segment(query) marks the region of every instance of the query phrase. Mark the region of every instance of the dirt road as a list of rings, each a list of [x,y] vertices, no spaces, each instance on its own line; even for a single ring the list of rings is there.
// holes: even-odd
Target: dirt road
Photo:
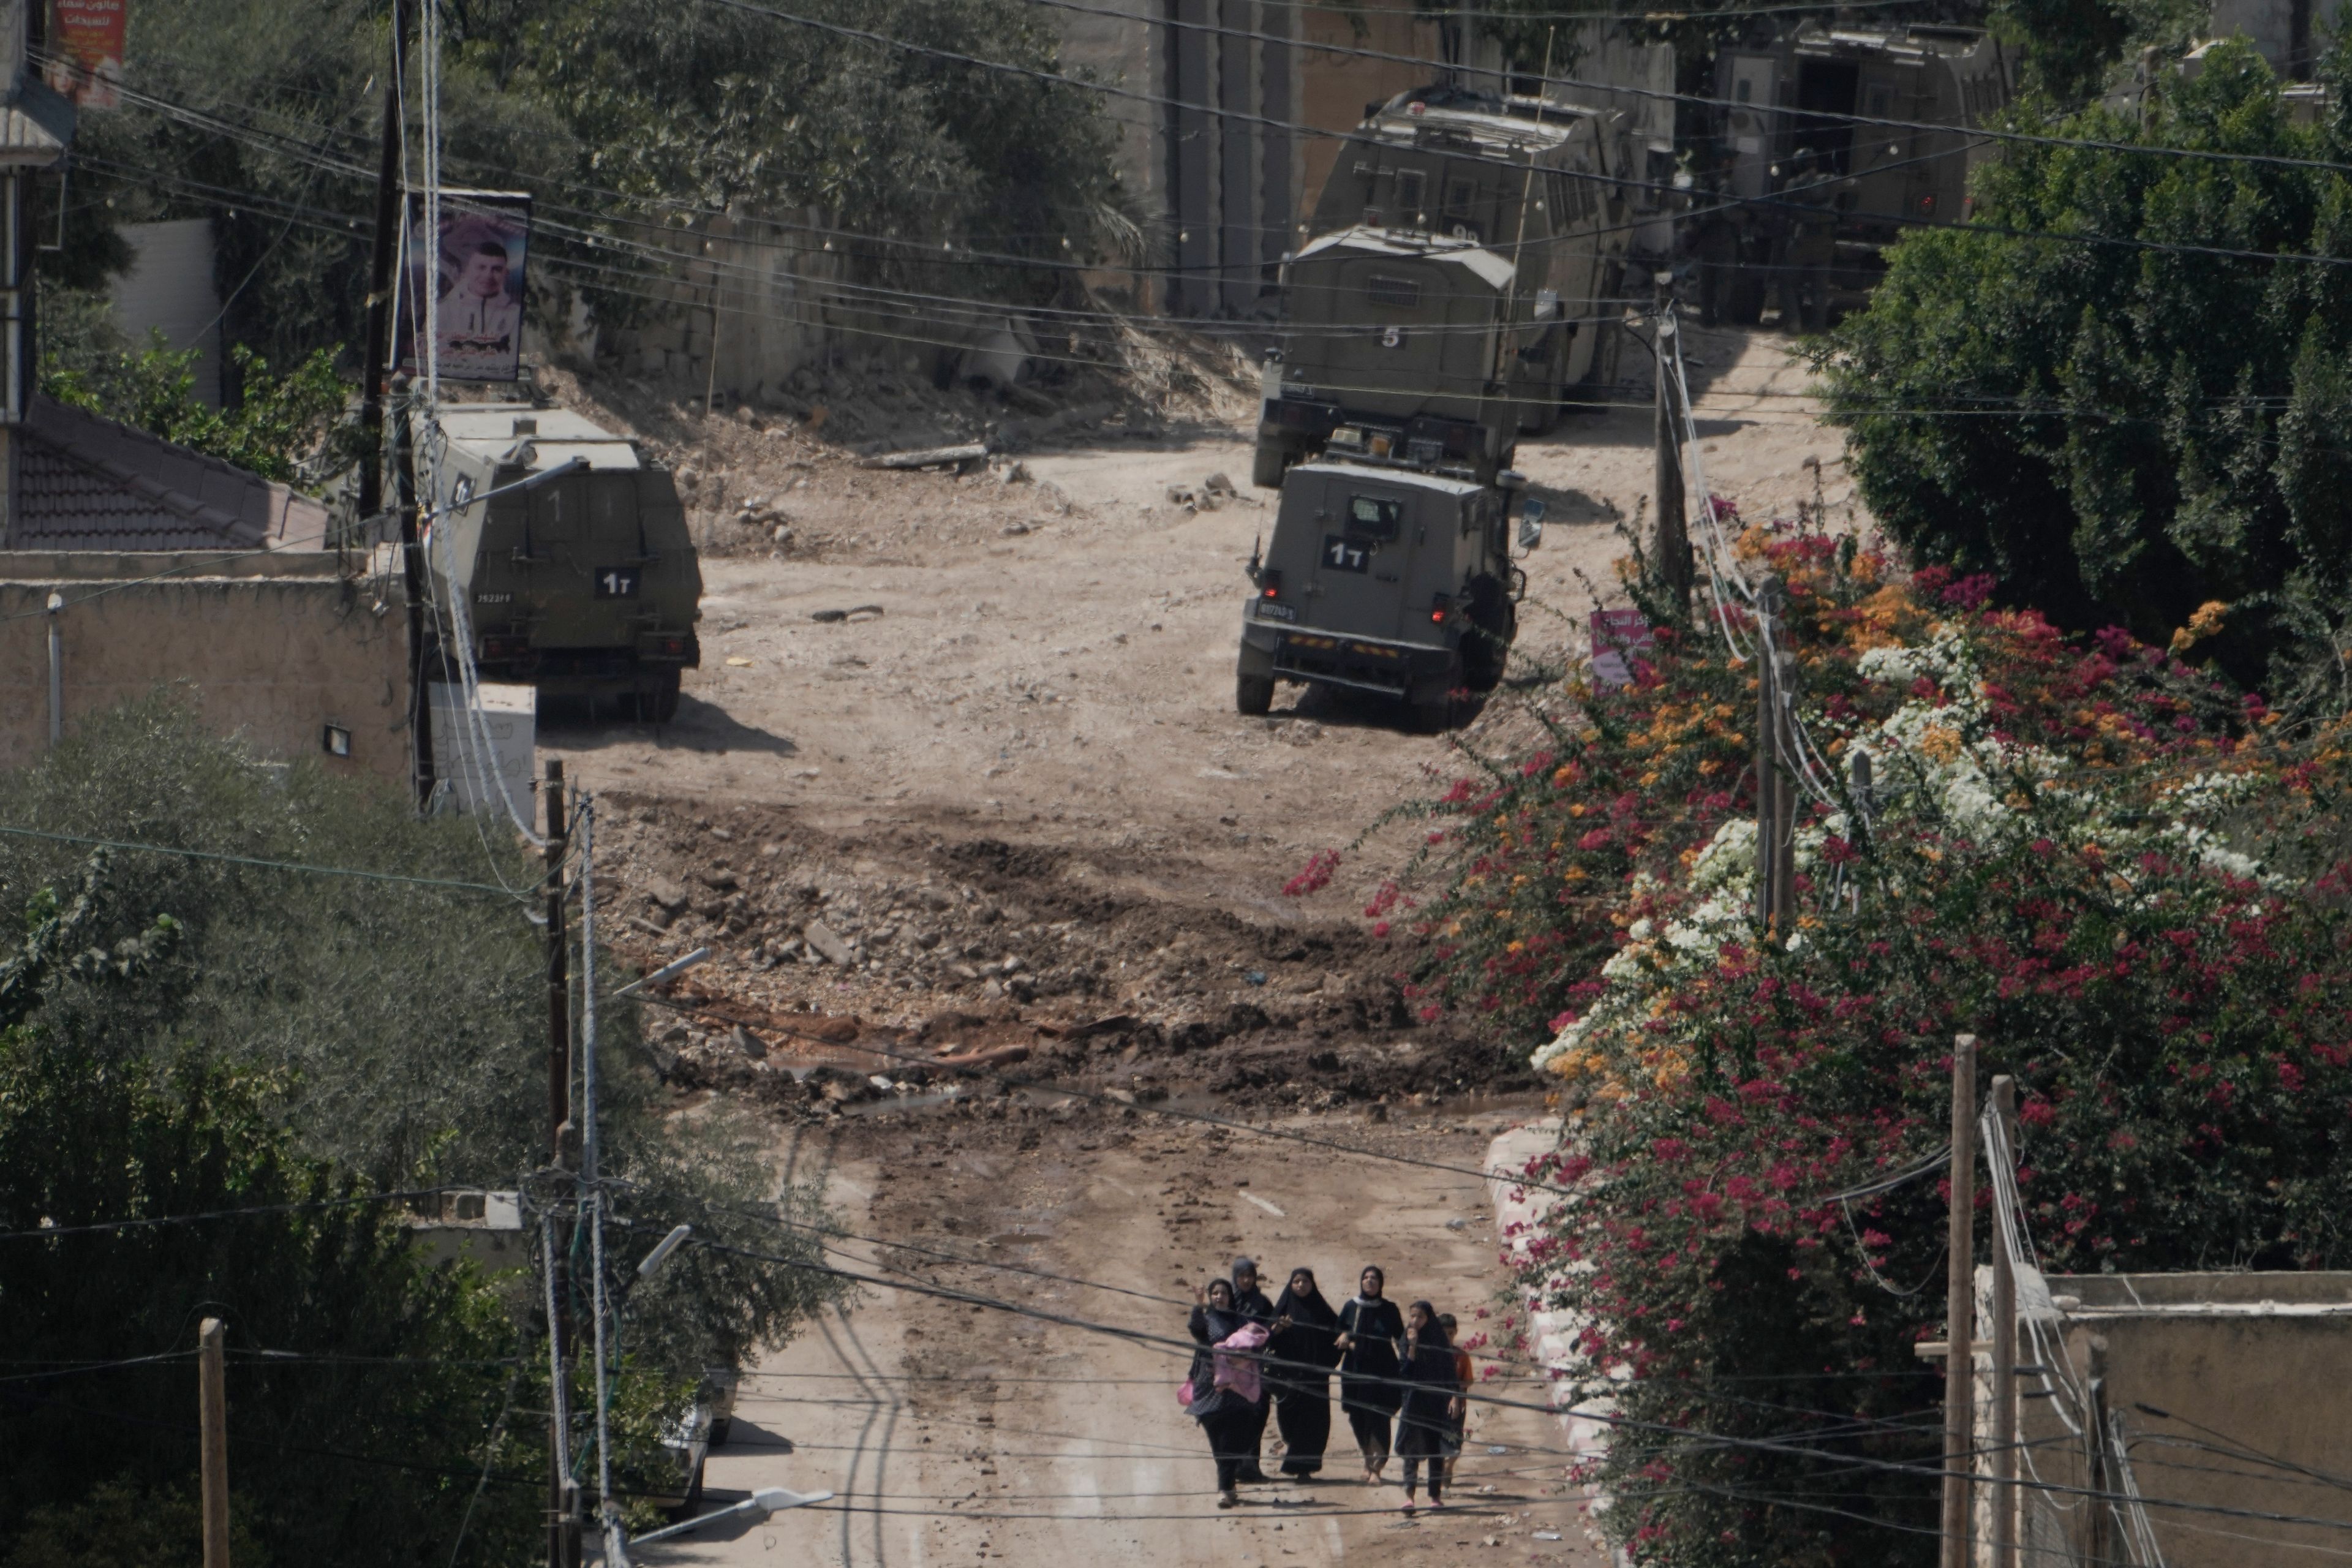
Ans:
[[[668,803],[674,826],[721,836],[699,846],[675,840],[657,860],[677,877],[715,858],[742,875],[754,832],[796,866],[823,861],[839,881],[956,877],[955,849],[982,840],[1042,852],[1045,883],[1166,911],[1111,959],[1110,980],[1089,994],[1121,1005],[1138,994],[1213,990],[1255,1002],[1232,983],[1256,970],[1276,992],[1321,973],[1278,974],[1217,920],[1291,931],[1343,922],[1361,941],[1356,909],[1419,847],[1419,835],[1396,826],[1351,849],[1328,889],[1308,899],[1282,892],[1315,851],[1350,845],[1393,805],[1442,792],[1461,769],[1456,742],[1493,750],[1527,724],[1527,705],[1562,709],[1552,687],[1509,686],[1457,737],[1405,734],[1389,704],[1284,689],[1272,717],[1247,720],[1233,711],[1234,665],[1251,542],[1269,527],[1271,493],[1249,489],[1203,510],[1170,502],[1171,488],[1199,493],[1211,474],[1247,475],[1246,426],[1201,424],[1147,443],[1114,439],[1026,456],[1027,481],[862,471],[779,430],[748,430],[724,416],[683,426],[708,438],[675,456],[731,479],[702,479],[698,495],[756,493],[794,536],[790,551],[706,557],[702,661],[671,726],[550,724],[541,738],[581,785]],[[1552,508],[1544,546],[1531,556],[1517,665],[1526,673],[1585,646],[1584,617],[1624,548],[1612,524],[1633,517],[1652,481],[1647,410],[1580,415],[1521,445],[1519,464]],[[1834,524],[1856,521],[1833,436],[1814,426],[1782,338],[1691,331],[1691,348],[1710,383],[1696,405],[1707,483],[1754,519],[1790,515],[1819,492]],[[805,961],[768,974],[770,988],[811,1005],[911,1013],[987,987],[948,964],[855,967]],[[714,938],[731,964],[769,957],[800,928],[718,929],[688,919],[673,931],[646,933],[662,952]],[[834,908],[903,939],[910,921],[876,913],[914,896],[902,887],[836,896]],[[1188,973],[1159,963],[1190,921],[1201,922]],[[746,811],[769,826],[729,827],[728,815]]]
[[[647,1563],[820,1562],[870,1568],[984,1560],[1256,1563],[1494,1560],[1597,1563],[1562,1474],[1561,1435],[1539,1410],[1486,1406],[1477,1416],[1455,1516],[1403,1522],[1397,1491],[1348,1484],[1342,1432],[1328,1485],[1257,1489],[1247,1510],[1220,1513],[1202,1436],[1176,1407],[1180,1337],[1192,1286],[1245,1250],[1273,1273],[1309,1262],[1336,1303],[1365,1261],[1384,1262],[1400,1299],[1425,1296],[1474,1324],[1507,1284],[1475,1170],[1497,1130],[1541,1113],[1539,1093],[1509,1094],[1509,1042],[1483,1041],[1401,1005],[1398,951],[1367,931],[1360,905],[1422,843],[1406,826],[1358,837],[1400,802],[1441,792],[1461,767],[1456,742],[1496,750],[1559,691],[1538,676],[1574,647],[1652,476],[1648,412],[1585,415],[1521,447],[1519,464],[1552,509],[1521,621],[1522,679],[1454,738],[1407,735],[1381,706],[1283,693],[1271,718],[1236,716],[1232,680],[1244,562],[1271,513],[1259,491],[1200,505],[1212,474],[1246,475],[1245,424],[1208,421],[1028,454],[1013,477],[870,473],[781,427],[669,416],[670,456],[696,468],[706,531],[750,548],[705,559],[704,663],[670,727],[555,725],[541,741],[614,807],[597,839],[618,948],[647,962],[710,944],[705,1009],[661,1037],[682,1092],[745,1094],[780,1106],[787,1164],[828,1182],[848,1230],[847,1265],[1001,1299],[1020,1312],[877,1288],[747,1377],[734,1437],[709,1467],[714,1501],[767,1484],[838,1491],[838,1503],[645,1552]],[[1832,527],[1866,526],[1780,338],[1692,331],[1706,484],[1755,521],[1818,505]],[[1028,1051],[1022,1074],[1118,1101],[1002,1097],[985,1074],[948,1102],[908,1059],[950,1048]],[[1446,1172],[1182,1122],[1150,1108],[1192,1107],[1454,1168]],[[1283,891],[1313,853],[1349,847],[1329,887],[1303,897]],[[1487,1387],[1539,1407],[1539,1386],[1507,1378]]]
[[[1351,1557],[1411,1567],[1462,1560],[1584,1565],[1606,1562],[1586,1539],[1581,1498],[1563,1483],[1559,1430],[1541,1410],[1540,1385],[1507,1374],[1483,1384],[1455,1495],[1445,1513],[1402,1519],[1395,1463],[1383,1488],[1360,1485],[1342,1420],[1321,1482],[1245,1488],[1242,1510],[1219,1511],[1205,1442],[1174,1401],[1186,1360],[1160,1341],[1181,1338],[1191,1286],[1241,1251],[1276,1273],[1307,1263],[1336,1300],[1363,1262],[1382,1262],[1400,1301],[1426,1297],[1477,1331],[1493,1330],[1502,1286],[1486,1195],[1475,1178],[1250,1137],[1161,1124],[1102,1123],[1025,1154],[983,1122],[934,1128],[918,1142],[880,1134],[806,1134],[787,1157],[824,1175],[850,1229],[908,1245],[844,1244],[845,1263],[879,1277],[997,1298],[1037,1318],[878,1288],[745,1379],[733,1436],[708,1466],[712,1503],[772,1486],[838,1493],[835,1502],[640,1553],[646,1563],[827,1563],[847,1568],[924,1568],[940,1562],[1338,1564]],[[1395,1126],[1341,1117],[1278,1124],[1367,1149],[1475,1169],[1507,1110]],[[959,1267],[940,1255],[985,1258],[1003,1268]],[[1068,1326],[1081,1319],[1138,1338]]]

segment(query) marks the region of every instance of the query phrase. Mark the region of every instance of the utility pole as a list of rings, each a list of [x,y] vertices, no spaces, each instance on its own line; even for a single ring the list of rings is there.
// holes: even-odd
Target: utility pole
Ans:
[[[549,1121],[552,1163],[559,1172],[573,1172],[574,1131],[570,1110],[570,1012],[563,867],[567,850],[563,763],[551,759],[544,773],[547,972],[549,1035]],[[576,1568],[581,1559],[578,1493],[560,1462],[567,1449],[561,1412],[567,1401],[556,1400],[551,1416],[548,1568]],[[551,1250],[550,1280],[551,1361],[555,1377],[569,1377],[572,1344],[569,1284],[564,1265],[568,1246]]]
[[[216,1318],[205,1318],[200,1324],[200,1364],[201,1484],[204,1568],[229,1568],[229,1498],[226,1416],[224,1323]]]
[[[372,518],[383,510],[383,467],[382,438],[385,373],[395,258],[400,227],[400,156],[403,125],[403,93],[406,0],[394,0],[391,20],[391,60],[384,85],[378,175],[364,341],[361,425],[368,450],[360,473],[359,510],[362,519]]]
[[[1997,1219],[1993,1231],[1991,1352],[1993,1357],[1991,1441],[1994,1482],[1990,1502],[1991,1568],[2018,1568],[2018,1455],[2016,1308],[2014,1268],[2002,1224]],[[1998,1149],[2014,1176],[2017,1129],[2014,1080],[2010,1075],[1996,1075],[1990,1084],[1991,1108],[2002,1135]],[[1995,1184],[1995,1202],[2002,1204],[2000,1184]]]
[[[1680,453],[1680,402],[1669,360],[1677,351],[1678,338],[1670,270],[1655,272],[1654,408],[1655,462],[1654,479],[1654,572],[1679,611],[1686,607],[1692,586],[1692,570]]]
[[[1944,1464],[1941,1558],[1943,1568],[1972,1568],[1971,1532],[1974,1364],[1974,1274],[1973,1244],[1976,1036],[1958,1035],[1953,1051],[1950,1167]]]
[[[2088,1337],[2085,1415],[2084,1436],[2085,1446],[2085,1484],[2092,1496],[2086,1499],[2085,1562],[2102,1568],[2117,1562],[2114,1552],[2116,1532],[2110,1499],[2119,1479],[2110,1458],[2107,1396],[2108,1342],[2103,1334]]]
[[[387,466],[399,468],[408,450],[404,439],[394,442],[398,456],[388,465],[383,435],[387,365],[395,320],[392,306],[404,214],[400,165],[404,109],[403,92],[410,0],[394,0],[390,20],[390,58],[384,84],[370,279],[364,331],[361,427],[366,451],[359,474],[358,513],[362,521],[383,515],[385,504]],[[425,571],[414,499],[404,485],[394,484],[406,607],[413,787],[420,808],[430,805],[435,785],[426,653]]]
[[[1779,625],[1783,594],[1777,575],[1766,574],[1759,586],[1757,606],[1759,628],[1757,655],[1758,702],[1755,751],[1757,832],[1756,920],[1767,931],[1785,930],[1793,914],[1793,828],[1795,799],[1788,765],[1795,751],[1788,720],[1794,676],[1793,662],[1780,649]]]
[[[1759,584],[1757,599],[1759,637],[1756,658],[1758,700],[1754,749],[1756,781],[1756,918],[1759,927],[1769,931],[1775,910],[1774,885],[1778,859],[1774,850],[1778,814],[1775,797],[1781,785],[1777,752],[1777,705],[1774,689],[1778,663],[1771,656],[1769,632],[1779,607],[1780,587],[1777,577],[1767,574]]]

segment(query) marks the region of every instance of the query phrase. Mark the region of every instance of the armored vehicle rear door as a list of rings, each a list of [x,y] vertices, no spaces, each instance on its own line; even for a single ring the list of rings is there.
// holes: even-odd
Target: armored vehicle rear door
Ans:
[[[643,574],[645,552],[638,525],[635,473],[623,472],[573,472],[529,492],[530,592],[541,609],[537,643],[548,647],[601,647],[629,644],[646,586]]]
[[[1317,626],[1382,638],[1396,637],[1405,630],[1405,600],[1415,541],[1414,492],[1404,487],[1383,484],[1370,475],[1337,478],[1327,491],[1317,537],[1310,616]]]
[[[1325,330],[1324,375],[1337,388],[1373,391],[1419,389],[1428,396],[1476,397],[1486,381],[1493,295],[1463,268],[1433,266],[1409,257],[1351,257],[1302,282],[1306,287],[1328,286],[1332,291],[1318,313],[1332,325]]]

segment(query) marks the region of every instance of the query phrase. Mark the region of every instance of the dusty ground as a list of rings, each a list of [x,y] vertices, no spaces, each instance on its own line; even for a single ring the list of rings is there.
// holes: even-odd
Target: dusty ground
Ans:
[[[1540,672],[1586,647],[1584,618],[1622,549],[1613,523],[1634,515],[1651,483],[1649,416],[1639,408],[1579,416],[1520,447],[1520,466],[1553,505],[1545,545],[1532,556],[1516,676],[1463,731],[1442,738],[1402,733],[1389,705],[1286,689],[1270,718],[1240,718],[1231,697],[1245,559],[1269,521],[1271,495],[1248,489],[1206,510],[1170,502],[1168,493],[1247,470],[1246,426],[1200,418],[1138,442],[1120,421],[1022,455],[1028,479],[862,471],[792,427],[673,416],[674,457],[732,497],[751,494],[793,537],[781,549],[733,520],[735,501],[698,513],[698,527],[742,552],[705,557],[704,659],[669,727],[552,722],[542,734],[575,781],[614,802],[604,843],[627,889],[624,940],[649,960],[709,942],[724,955],[705,979],[767,1004],[910,1026],[947,1009],[1001,1009],[1066,1023],[1123,1014],[1204,1045],[1259,1027],[1384,1027],[1383,1043],[1433,1051],[1423,1089],[1495,1064],[1391,1005],[1395,959],[1355,912],[1381,880],[1404,874],[1422,837],[1404,824],[1368,833],[1392,807],[1440,793],[1465,766],[1454,748],[1502,749],[1530,729],[1529,710],[1566,710]],[[1708,485],[1757,520],[1822,502],[1835,526],[1854,521],[1834,436],[1813,425],[1782,338],[1693,331],[1706,387],[1697,404]],[[1318,850],[1347,851],[1328,888],[1305,898],[1283,890]],[[841,944],[831,963],[809,949],[817,921]]]
[[[803,1134],[789,1150],[803,1176],[823,1176],[853,1232],[914,1242],[922,1251],[846,1241],[841,1261],[882,1279],[942,1286],[1150,1337],[1136,1341],[879,1287],[745,1379],[732,1437],[707,1467],[711,1502],[730,1501],[762,1486],[837,1493],[835,1501],[639,1552],[645,1563],[814,1563],[908,1568],[949,1562],[1335,1564],[1352,1557],[1412,1567],[1462,1560],[1599,1568],[1579,1495],[1564,1482],[1560,1431],[1541,1410],[1541,1388],[1505,1365],[1481,1386],[1454,1497],[1445,1513],[1403,1520],[1394,1462],[1385,1487],[1362,1486],[1342,1419],[1322,1480],[1244,1489],[1244,1508],[1219,1511],[1205,1442],[1174,1403],[1186,1359],[1153,1339],[1181,1338],[1191,1284],[1238,1250],[1279,1271],[1306,1263],[1332,1295],[1367,1260],[1383,1263],[1399,1300],[1426,1297],[1483,1332],[1501,1317],[1486,1194],[1475,1177],[1139,1119],[1133,1122],[1087,1123],[1031,1154],[983,1118],[930,1124],[918,1152],[881,1128]],[[1474,1169],[1511,1110],[1374,1127],[1350,1116],[1273,1124],[1356,1146]],[[961,1266],[940,1253],[1037,1271]]]
[[[1521,445],[1519,464],[1552,505],[1512,680],[1458,735],[1407,735],[1381,706],[1286,692],[1265,720],[1232,710],[1243,563],[1271,515],[1262,492],[1197,506],[1212,474],[1247,477],[1246,400],[1211,386],[1178,418],[1162,405],[1031,423],[1020,462],[965,477],[865,472],[793,421],[678,416],[623,389],[613,407],[696,474],[697,525],[707,541],[703,664],[667,728],[555,720],[541,741],[601,802],[597,859],[609,941],[646,963],[709,944],[656,1050],[682,1096],[735,1093],[775,1107],[787,1158],[828,1181],[840,1205],[859,1263],[1150,1335],[1180,1335],[1190,1286],[1244,1249],[1279,1270],[1308,1261],[1336,1302],[1363,1261],[1384,1261],[1399,1298],[1424,1295],[1469,1319],[1506,1287],[1475,1171],[1494,1131],[1541,1112],[1507,1049],[1423,1020],[1398,988],[1402,956],[1359,913],[1372,889],[1408,871],[1422,832],[1381,815],[1442,791],[1465,764],[1455,748],[1505,749],[1562,702],[1542,672],[1585,650],[1584,623],[1652,478],[1647,408],[1584,415]],[[1456,1519],[1402,1524],[1395,1493],[1341,1484],[1264,1490],[1242,1515],[1217,1512],[1202,1442],[1173,1401],[1181,1363],[1150,1344],[879,1289],[748,1378],[735,1441],[711,1465],[714,1497],[770,1484],[839,1490],[840,1504],[646,1554],[648,1562],[822,1561],[858,1568],[986,1559],[1255,1563],[1454,1560],[1591,1562],[1549,1420],[1530,1410],[1482,1410]],[[1867,526],[1778,336],[1692,331],[1706,482],[1753,521],[1817,508],[1832,527]],[[1202,1127],[1166,1111],[1211,1111],[1454,1168],[1446,1172]],[[1346,851],[1329,887],[1298,898],[1283,889],[1314,854]],[[913,1247],[1067,1275],[1086,1285],[961,1265]],[[931,433],[968,434],[978,412],[929,411]],[[994,1052],[961,1074],[934,1058]],[[1055,1089],[1006,1094],[1007,1075]]]

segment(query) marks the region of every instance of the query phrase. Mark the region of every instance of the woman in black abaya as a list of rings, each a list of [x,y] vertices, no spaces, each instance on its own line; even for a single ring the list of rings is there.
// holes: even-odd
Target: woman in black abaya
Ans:
[[[1198,1302],[1190,1314],[1188,1330],[1197,1347],[1186,1385],[1192,1396],[1185,1411],[1199,1422],[1211,1446],[1222,1508],[1233,1508],[1240,1502],[1237,1488],[1247,1458],[1254,1457],[1254,1436],[1262,1422],[1257,1401],[1242,1388],[1217,1385],[1215,1348],[1244,1327],[1247,1321],[1236,1307],[1231,1281],[1217,1278],[1197,1293]],[[1254,1375],[1246,1380],[1253,1385],[1258,1381]]]
[[[1322,1467],[1330,1430],[1329,1373],[1341,1355],[1338,1347],[1339,1316],[1321,1294],[1310,1268],[1295,1268],[1272,1310],[1277,1327],[1268,1348],[1272,1359],[1266,1370],[1284,1450],[1280,1468],[1285,1475],[1302,1479],[1318,1473]]]
[[[1376,1267],[1368,1267],[1360,1273],[1359,1293],[1340,1309],[1338,1346],[1341,1352],[1342,1402],[1364,1461],[1366,1484],[1377,1485],[1390,1455],[1391,1424],[1402,1400],[1397,1373],[1405,1325],[1396,1305],[1384,1298],[1384,1273]]]
[[[1402,1510],[1409,1515],[1414,1511],[1417,1473],[1426,1462],[1429,1501],[1433,1510],[1443,1509],[1449,1459],[1460,1451],[1457,1421],[1462,1414],[1465,1391],[1452,1345],[1430,1302],[1415,1301],[1408,1311],[1406,1341],[1398,1373],[1404,1390],[1396,1431],[1395,1451],[1403,1465],[1406,1497]]]

